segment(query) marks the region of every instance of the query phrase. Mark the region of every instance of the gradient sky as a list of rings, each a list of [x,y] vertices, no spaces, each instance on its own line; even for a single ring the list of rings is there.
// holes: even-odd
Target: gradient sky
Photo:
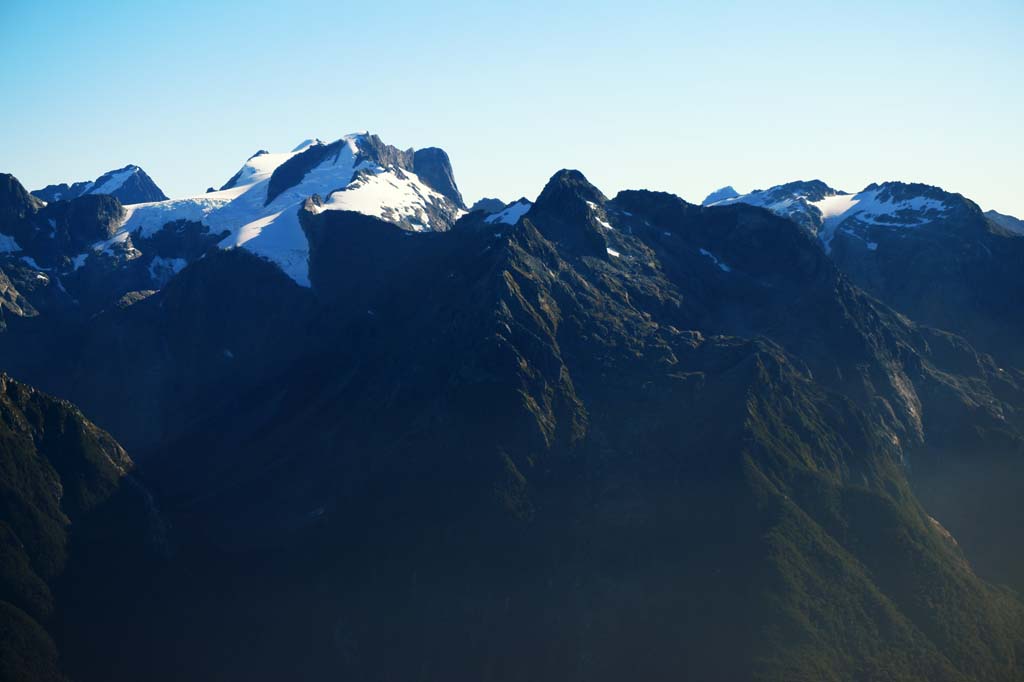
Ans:
[[[666,190],[698,203],[710,190],[730,183],[742,192],[796,179],[818,178],[850,192],[882,180],[921,181],[962,193],[988,208],[1024,217],[1024,1],[807,3],[590,1],[444,2],[152,2],[0,0],[0,171],[12,172],[32,190],[52,182],[92,179],[109,169],[137,162],[171,196],[194,194],[226,181],[253,151],[286,151],[308,136],[330,139],[365,128],[398,147],[442,146],[449,152],[464,196],[534,197],[558,168],[579,168],[609,196],[626,187]]]

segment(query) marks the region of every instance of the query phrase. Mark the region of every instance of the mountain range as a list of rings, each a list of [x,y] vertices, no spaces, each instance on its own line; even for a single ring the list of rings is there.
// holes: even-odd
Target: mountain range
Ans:
[[[398,150],[366,132],[325,143],[313,138],[284,153],[257,152],[219,189],[186,199],[132,198],[71,188],[29,193],[12,175],[0,176],[1,439],[6,443],[0,492],[0,679],[671,680],[1018,680],[1024,678],[1024,553],[1015,540],[1024,521],[1024,357],[1021,353],[1024,242],[1014,224],[940,188],[886,181],[852,195],[811,180],[744,194],[725,187],[697,206],[670,194],[635,189],[609,198],[576,170],[555,172],[534,201],[483,200],[467,210],[447,154],[440,149]]]
[[[854,194],[836,190],[818,180],[785,184],[740,195],[728,187],[707,197],[703,205],[720,206],[741,203],[765,208],[795,222],[820,242],[824,250],[853,282],[912,319],[961,334],[983,350],[1022,363],[1024,351],[1019,341],[1024,333],[1024,312],[1014,303],[1024,297],[1020,272],[1024,264],[1024,230],[1019,220],[992,211],[984,212],[970,199],[931,186],[893,182],[873,184]]]

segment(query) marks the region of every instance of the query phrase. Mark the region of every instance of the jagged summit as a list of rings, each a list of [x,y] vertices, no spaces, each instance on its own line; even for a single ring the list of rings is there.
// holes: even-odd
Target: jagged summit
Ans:
[[[529,217],[545,237],[576,251],[599,257],[605,257],[609,253],[602,233],[609,227],[603,216],[603,206],[609,199],[578,170],[563,169],[554,174],[548,182],[529,211]]]
[[[603,204],[609,199],[596,187],[590,183],[580,170],[562,169],[554,174],[547,183],[535,202],[535,210],[539,213],[572,211],[591,203]]]

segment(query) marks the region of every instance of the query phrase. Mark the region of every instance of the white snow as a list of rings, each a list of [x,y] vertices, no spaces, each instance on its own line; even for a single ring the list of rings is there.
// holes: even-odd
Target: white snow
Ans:
[[[606,248],[607,253],[611,256],[617,258],[618,258],[622,255],[619,252],[611,248]]]
[[[816,202],[809,202],[814,206],[822,213],[823,219],[827,220],[834,217],[844,215],[858,202],[857,195],[847,194],[838,194]]]
[[[129,238],[129,232],[121,230],[108,239],[94,243],[90,248],[96,253],[101,253],[112,254],[114,245],[126,242]]]
[[[606,229],[610,230],[614,229],[609,222],[601,217],[603,212],[601,208],[597,203],[590,201],[585,201],[589,208],[594,214],[594,220]]]
[[[292,149],[292,153],[298,153],[304,151],[310,147],[316,145],[321,145],[325,144],[321,139],[313,137],[315,138],[306,139],[294,148]]]
[[[120,228],[127,233],[133,233],[140,229],[142,237],[148,237],[162,228],[165,224],[179,220],[202,222],[212,213],[230,203],[230,199],[214,196],[222,193],[211,193],[197,197],[131,205],[125,207],[126,217]]]
[[[185,268],[187,264],[186,260],[182,258],[165,258],[157,256],[153,258],[148,269],[151,277],[162,286],[175,275]]]
[[[429,231],[432,227],[429,216],[425,209],[428,204],[439,205],[445,203],[445,198],[422,182],[415,174],[409,171],[402,171],[404,178],[387,169],[377,168],[370,174],[362,174],[346,186],[330,194],[324,204],[323,210],[345,210],[354,211],[398,223],[404,223],[416,231]]]
[[[82,194],[111,194],[121,187],[132,176],[138,171],[133,165],[112,174],[103,184],[98,186],[91,185]]]
[[[719,269],[725,272],[731,272],[732,268],[724,263],[719,258],[709,251],[703,248],[699,248],[699,252],[706,257],[710,258]]]
[[[868,242],[866,246],[868,250],[872,251],[876,251],[878,247],[878,243],[876,242]]]
[[[888,188],[881,186],[852,195],[830,197],[818,202],[810,203],[822,212],[823,222],[819,235],[827,253],[831,251],[831,244],[840,225],[853,217],[857,222],[865,225],[895,228],[919,227],[930,222],[929,214],[937,212],[941,214],[947,210],[947,206],[940,200],[922,196],[916,196],[903,200],[882,199]]]
[[[499,223],[513,225],[517,223],[522,216],[529,212],[532,207],[531,203],[527,201],[519,201],[508,206],[500,212],[493,214],[485,219],[485,222],[490,224]]]
[[[0,233],[0,253],[9,253],[18,252],[22,250],[20,246],[17,242],[14,237]]]
[[[88,253],[77,254],[72,260],[73,264],[73,270],[77,271],[79,269],[84,266],[88,257]]]

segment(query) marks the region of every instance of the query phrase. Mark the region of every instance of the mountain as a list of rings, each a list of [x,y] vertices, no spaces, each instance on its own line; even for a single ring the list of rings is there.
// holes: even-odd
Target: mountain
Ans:
[[[985,211],[985,216],[991,221],[1000,227],[1015,235],[1024,235],[1024,221],[1018,218],[1008,215],[999,213],[993,210]]]
[[[33,191],[33,195],[46,202],[67,201],[86,195],[95,195],[102,194],[114,196],[123,204],[134,204],[167,200],[166,196],[142,168],[134,165],[128,165],[120,169],[109,171],[93,181],[76,182],[70,185],[64,183],[48,186],[42,189]]]
[[[497,214],[469,213],[445,230],[423,230],[367,212],[329,209],[323,195],[307,196],[295,213],[309,255],[306,284],[250,249],[212,250],[159,289],[53,333],[34,332],[38,318],[22,318],[0,337],[0,353],[19,375],[74,399],[136,452],[140,477],[156,494],[177,551],[160,566],[140,569],[126,583],[146,596],[144,611],[109,595],[107,625],[121,637],[118,662],[88,660],[87,618],[66,620],[75,651],[71,671],[83,679],[319,679],[487,679],[498,669],[507,679],[782,679],[1019,680],[1024,613],[1017,595],[993,583],[1020,581],[1020,552],[1005,542],[1024,519],[1012,500],[1024,470],[1024,375],[977,352],[960,337],[912,322],[854,286],[812,236],[789,220],[743,204],[707,209],[658,192],[630,191],[609,199],[577,171],[560,171],[533,202],[516,202]],[[275,188],[311,165],[332,174],[348,143],[300,161]]]
[[[738,197],[739,193],[731,186],[727,186],[717,189],[711,193],[703,200],[702,205],[710,205]]]
[[[766,208],[774,213],[789,218],[813,235],[817,235],[822,230],[824,222],[824,200],[846,194],[833,189],[820,180],[794,182],[777,186],[764,190],[756,190],[747,194],[740,195],[730,187],[723,188],[721,197],[716,196],[717,192],[705,199],[702,205],[709,206],[717,206],[741,203]]]
[[[171,224],[186,223],[205,233],[221,235],[220,248],[242,247],[274,263],[297,282],[308,287],[308,247],[298,221],[298,211],[309,196],[322,196],[321,209],[358,212],[379,217],[410,231],[442,231],[448,229],[465,211],[446,153],[436,148],[403,151],[383,143],[375,134],[353,134],[327,144],[319,140],[309,140],[287,153],[256,152],[220,190],[186,198],[129,208],[119,234],[134,241],[153,238]]]
[[[814,236],[842,271],[861,287],[915,320],[964,335],[982,349],[1018,366],[1024,366],[1024,351],[1018,341],[1024,333],[1024,313],[1011,303],[1024,295],[1024,279],[1020,274],[1024,265],[1024,244],[1005,220],[995,220],[967,198],[932,186],[894,182],[873,184],[854,195],[833,189],[819,180],[786,184],[713,203],[716,207],[741,203],[762,207],[792,220]]]

